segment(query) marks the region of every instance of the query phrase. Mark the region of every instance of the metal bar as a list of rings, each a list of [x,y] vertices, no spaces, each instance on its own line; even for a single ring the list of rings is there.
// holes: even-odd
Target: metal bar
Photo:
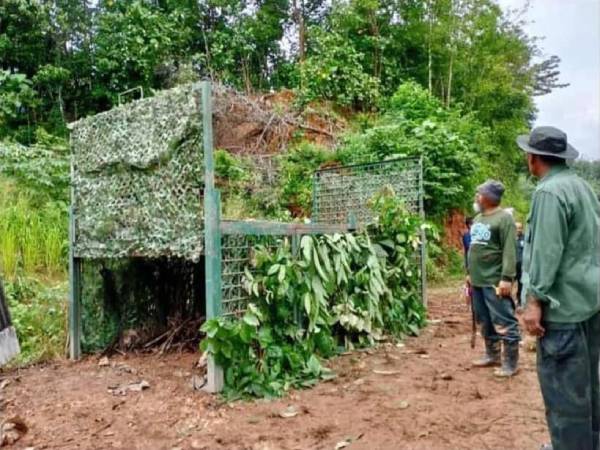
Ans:
[[[427,284],[426,261],[427,254],[426,247],[426,234],[424,229],[421,229],[421,236],[421,283],[422,301],[424,306],[427,307]],[[421,219],[425,220],[424,199],[424,175],[423,160],[422,156],[419,160],[419,212]]]
[[[71,206],[69,213],[69,355],[71,359],[76,360],[80,358],[81,354],[81,340],[80,305],[81,279],[80,260],[74,256],[75,234],[75,215],[73,206]]]
[[[300,251],[300,246],[301,234],[296,233],[291,236],[291,249],[293,258],[296,259]],[[302,317],[302,312],[298,306],[297,302],[296,302],[293,309],[294,319],[297,325],[301,325]]]
[[[317,179],[318,175],[315,171],[312,178],[312,199],[311,218],[313,222],[317,222],[319,217],[319,212],[318,203],[319,195],[317,192],[317,188],[318,184]]]
[[[417,161],[417,157],[401,157],[388,160],[366,163],[359,163],[341,166],[334,166],[316,170],[315,173],[322,173],[334,171],[344,169],[350,169],[359,167],[362,168],[368,168],[378,166],[383,166],[397,162],[413,160],[413,161]]]
[[[349,228],[349,224],[342,224],[288,223],[264,221],[222,221],[220,229],[223,235],[279,235],[292,236],[296,234],[324,234],[343,233],[347,232]]]
[[[204,159],[205,169],[204,190],[209,192],[214,190],[214,160],[213,147],[212,98],[211,85],[209,81],[202,81],[202,99],[203,139]]]
[[[205,278],[206,300],[206,313],[207,319],[215,318],[221,314],[221,244],[220,221],[220,193],[214,189],[214,169],[212,113],[212,100],[211,85],[209,81],[202,81],[202,113],[204,164],[205,173],[204,180],[204,222],[205,244]],[[213,356],[209,355],[207,363],[207,378],[206,391],[213,393],[221,392],[224,381],[222,368],[217,365]]]
[[[140,92],[140,99],[144,99],[144,94],[143,87],[141,86],[136,86],[138,87],[131,88],[126,90],[119,93],[118,94],[118,104],[120,107],[121,103],[121,98],[125,95],[133,92],[137,90],[141,91]]]

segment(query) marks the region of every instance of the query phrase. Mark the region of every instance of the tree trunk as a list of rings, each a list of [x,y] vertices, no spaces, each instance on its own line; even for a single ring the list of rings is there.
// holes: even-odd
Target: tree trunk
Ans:
[[[252,85],[250,75],[250,65],[248,59],[249,58],[243,58],[242,61],[242,71],[246,94],[249,95],[252,93]]]
[[[433,81],[432,68],[432,40],[433,24],[433,20],[432,5],[431,0],[429,0],[428,5],[429,34],[428,37],[428,85],[429,93],[432,94],[433,92],[433,86],[432,79]]]
[[[62,86],[59,85],[57,90],[58,92],[58,103],[59,109],[63,123],[63,124],[67,125],[66,124],[64,109],[64,104],[62,94]]]
[[[303,0],[293,0],[293,16],[295,20],[298,27],[298,54],[300,62],[304,61],[306,52],[306,33],[304,21]]]
[[[448,75],[448,81],[446,97],[446,107],[450,107],[451,97],[452,82],[453,76],[453,62],[455,57],[455,53],[453,50],[450,56]]]
[[[306,49],[306,32],[304,20],[304,14],[302,0],[300,0],[299,19],[299,51],[300,61],[304,61],[305,57]]]

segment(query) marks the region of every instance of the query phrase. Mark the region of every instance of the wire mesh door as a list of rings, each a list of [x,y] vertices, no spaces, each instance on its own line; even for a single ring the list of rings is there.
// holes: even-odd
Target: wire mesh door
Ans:
[[[369,205],[372,197],[386,187],[391,187],[395,194],[404,200],[406,206],[409,211],[424,218],[423,195],[423,164],[421,158],[399,158],[392,160],[344,166],[328,167],[315,172],[313,178],[313,191],[312,222],[317,223],[342,223],[350,216],[354,217],[358,226],[368,224],[373,218],[373,213]],[[421,294],[423,303],[426,304],[426,251],[425,232],[421,233],[421,249],[419,257],[415,264],[420,269],[421,279]]]

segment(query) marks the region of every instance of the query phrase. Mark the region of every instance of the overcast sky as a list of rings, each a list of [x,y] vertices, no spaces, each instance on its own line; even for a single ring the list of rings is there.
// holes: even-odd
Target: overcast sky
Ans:
[[[561,69],[561,82],[571,83],[568,87],[557,90],[547,96],[535,97],[539,111],[536,125],[554,125],[566,131],[569,141],[588,159],[600,159],[600,0],[531,0],[531,6],[525,17],[529,21],[525,31],[534,36],[546,36],[540,43],[546,57],[556,53],[562,60]],[[504,8],[522,8],[527,0],[496,0]]]

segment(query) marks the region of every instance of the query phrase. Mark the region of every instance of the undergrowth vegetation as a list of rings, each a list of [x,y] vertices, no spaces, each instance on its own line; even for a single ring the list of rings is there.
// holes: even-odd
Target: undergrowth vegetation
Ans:
[[[421,230],[425,226],[419,218],[408,213],[402,202],[391,191],[375,196],[372,207],[378,218],[366,231],[356,234],[337,234],[330,236],[303,236],[297,254],[287,240],[275,250],[257,247],[253,272],[246,271],[245,284],[251,299],[247,310],[242,318],[220,317],[208,321],[201,329],[207,334],[202,343],[203,350],[208,351],[225,370],[226,394],[231,397],[248,396],[267,397],[280,395],[292,387],[305,387],[333,374],[322,365],[320,358],[331,357],[340,350],[372,345],[383,339],[417,333],[425,323],[425,311],[420,298],[420,275],[417,268]]]
[[[67,332],[67,284],[64,280],[58,282],[46,279],[40,280],[27,276],[19,275],[4,283],[5,291],[13,323],[17,333],[21,349],[21,353],[13,363],[19,365],[60,357],[64,355]]]

